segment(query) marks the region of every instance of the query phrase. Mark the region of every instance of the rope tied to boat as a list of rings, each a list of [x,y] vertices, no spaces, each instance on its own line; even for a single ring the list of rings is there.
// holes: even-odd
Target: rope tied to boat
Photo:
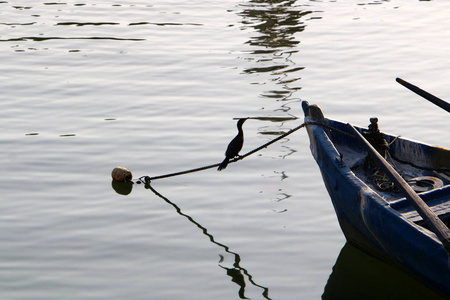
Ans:
[[[143,176],[139,177],[139,181],[137,183],[140,181],[147,183],[154,180],[186,174],[200,171],[212,168],[218,167],[221,163],[217,163],[195,168],[186,170],[178,172],[175,172],[157,176]],[[243,159],[257,152],[282,139],[307,125],[307,123],[305,122],[274,139],[246,153],[229,160],[229,163],[233,163]]]
[[[120,181],[139,184],[144,183],[149,183],[154,180],[177,176],[219,167],[220,163],[215,163],[196,168],[155,176],[150,176],[146,175],[139,177],[136,182],[132,182],[132,174],[128,169],[121,167],[117,167],[113,170],[112,175],[113,179]],[[242,155],[241,155],[229,160],[229,163],[235,163],[273,144],[304,127],[311,125],[319,126],[346,136],[353,138],[355,138],[353,135],[347,132],[328,125],[321,122],[307,121],[291,129],[287,132]],[[383,134],[378,130],[378,126],[376,124],[376,118],[374,118],[374,122],[371,127],[373,132],[374,133],[383,135],[382,139],[379,137],[374,139],[379,141],[384,147],[387,143]],[[385,175],[381,175],[383,177],[377,176],[377,181],[383,183],[379,185],[381,189],[385,184]],[[120,178],[116,178],[117,174],[120,174]]]
[[[272,140],[244,154],[234,158],[229,161],[229,163],[233,163],[241,160],[269,146],[291,134],[304,127],[308,125],[314,125],[321,126],[334,131],[337,131],[343,134],[354,137],[348,133],[338,129],[319,122],[305,122],[300,125],[296,127],[291,129],[287,132]],[[147,183],[153,180],[159,179],[181,175],[204,170],[218,167],[221,163],[213,164],[201,167],[173,173],[151,177],[149,176],[143,176],[139,177],[139,180]]]
[[[364,136],[369,142],[378,152],[384,159],[390,158],[391,164],[395,169],[397,169],[392,158],[389,153],[389,149],[390,145],[387,141],[384,134],[379,130],[378,123],[378,118],[370,118],[370,124],[368,127],[368,131],[364,132]],[[369,178],[378,190],[386,192],[399,192],[394,183],[390,179],[387,174],[383,171],[377,163],[376,163],[369,157],[368,165],[369,173]],[[396,139],[390,143],[392,144]]]
[[[289,135],[308,125],[315,125],[324,127],[330,130],[337,131],[343,134],[354,137],[348,133],[338,129],[319,122],[305,122],[300,125],[291,129],[287,132],[268,142],[242,155],[236,157],[232,159],[230,159],[229,163],[234,163],[243,159],[275,143]],[[136,183],[148,183],[153,180],[161,179],[176,176],[182,175],[205,170],[218,167],[221,163],[212,164],[196,168],[156,176],[151,176],[145,175],[140,177]]]

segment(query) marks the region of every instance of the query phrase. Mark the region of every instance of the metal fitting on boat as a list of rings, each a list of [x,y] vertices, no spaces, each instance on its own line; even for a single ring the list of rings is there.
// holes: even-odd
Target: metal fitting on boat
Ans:
[[[412,178],[413,179],[407,181],[410,186],[412,187],[415,192],[423,192],[443,187],[443,181],[440,179],[436,177],[430,176],[420,176],[422,177],[418,177]]]

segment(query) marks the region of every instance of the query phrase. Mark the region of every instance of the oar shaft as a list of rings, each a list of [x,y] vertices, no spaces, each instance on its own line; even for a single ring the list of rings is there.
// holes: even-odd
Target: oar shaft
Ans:
[[[450,103],[447,102],[431,94],[412,84],[400,78],[396,78],[396,81],[412,91],[426,99],[436,105],[440,107],[448,112],[450,112]]]
[[[422,218],[426,221],[430,228],[437,236],[449,253],[450,251],[450,230],[430,208],[398,173],[375,149],[365,138],[363,135],[350,124],[348,125],[354,134],[364,145],[374,159],[401,191],[405,197],[409,200],[410,204],[415,208]]]

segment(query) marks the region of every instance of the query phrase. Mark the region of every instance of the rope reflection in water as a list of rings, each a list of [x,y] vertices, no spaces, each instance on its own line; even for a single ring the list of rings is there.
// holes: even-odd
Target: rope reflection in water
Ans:
[[[239,285],[239,289],[238,294],[241,299],[248,299],[245,297],[246,279],[254,286],[263,290],[262,294],[265,299],[271,299],[269,296],[269,288],[263,286],[256,283],[253,279],[252,275],[244,268],[240,265],[241,261],[240,255],[230,250],[228,246],[221,243],[217,242],[212,234],[208,233],[207,227],[206,228],[196,221],[190,216],[182,212],[180,208],[174,203],[154,189],[149,182],[145,182],[145,188],[151,190],[155,195],[159,197],[172,206],[173,206],[179,215],[184,217],[192,223],[202,230],[203,234],[207,236],[212,243],[224,249],[226,253],[232,254],[234,260],[233,267],[225,267],[220,264],[224,261],[224,256],[220,255],[219,267],[226,270],[228,276],[232,277],[232,281]]]

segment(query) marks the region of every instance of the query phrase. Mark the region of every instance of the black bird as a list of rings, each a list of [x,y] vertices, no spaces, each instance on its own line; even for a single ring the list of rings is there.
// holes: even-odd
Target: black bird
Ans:
[[[239,119],[237,123],[238,133],[234,139],[230,142],[225,153],[225,158],[218,168],[218,171],[222,171],[221,170],[226,168],[230,159],[232,159],[238,156],[239,152],[242,148],[244,141],[244,136],[242,127],[247,118]]]

